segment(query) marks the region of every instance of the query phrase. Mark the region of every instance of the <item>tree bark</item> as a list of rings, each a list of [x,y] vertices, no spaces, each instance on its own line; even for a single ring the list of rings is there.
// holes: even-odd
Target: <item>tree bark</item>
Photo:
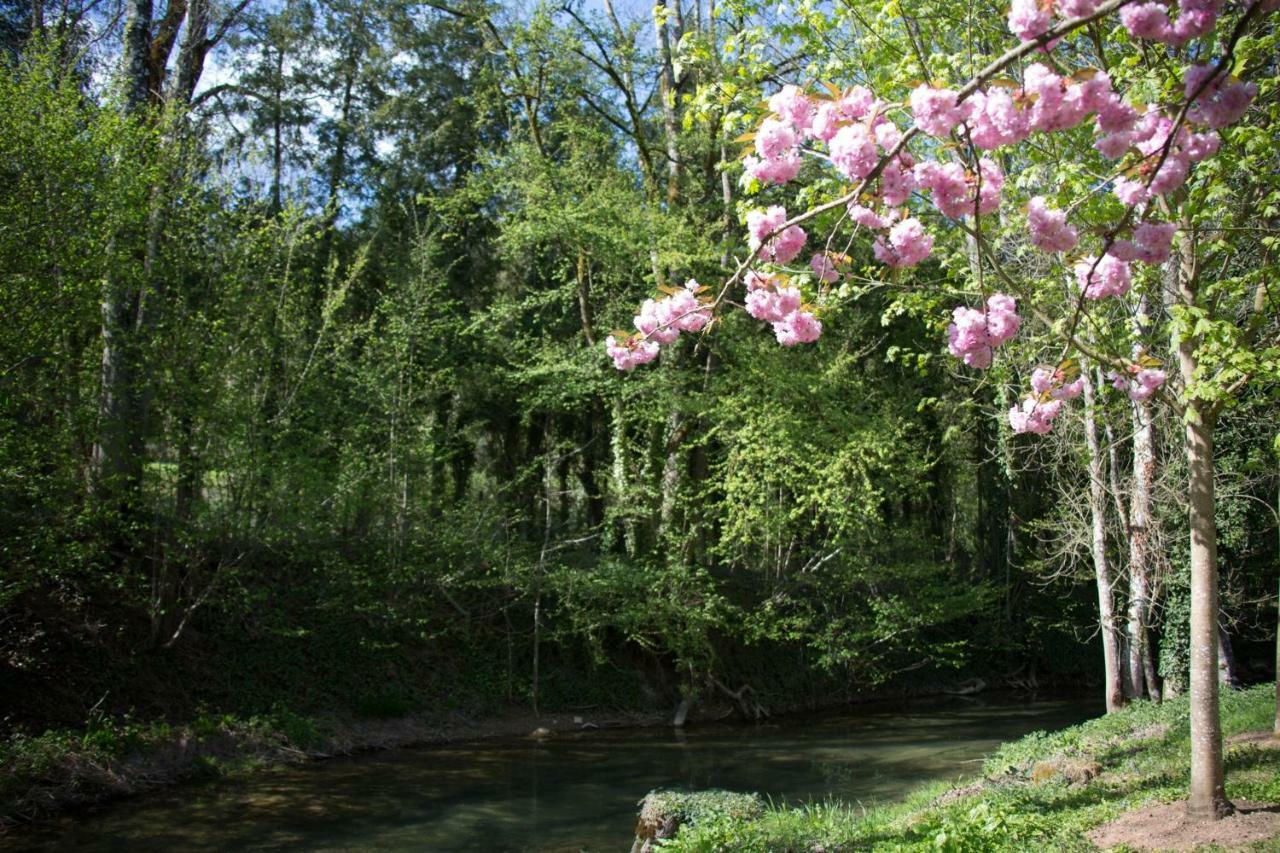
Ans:
[[[1132,421],[1133,482],[1130,494],[1129,527],[1129,557],[1130,595],[1128,619],[1129,665],[1135,696],[1141,697],[1144,693],[1153,700],[1159,701],[1159,688],[1156,682],[1149,644],[1148,615],[1151,609],[1150,578],[1151,495],[1156,465],[1153,447],[1150,406],[1143,402],[1133,402]]]
[[[1103,644],[1106,706],[1108,714],[1117,710],[1126,704],[1120,669],[1120,638],[1114,611],[1114,597],[1112,571],[1106,555],[1105,521],[1106,491],[1102,455],[1096,422],[1094,390],[1088,367],[1082,360],[1081,376],[1084,380],[1084,419],[1090,479],[1091,544],[1098,592],[1100,632]]]
[[[1219,819],[1233,810],[1225,795],[1222,737],[1219,702],[1218,663],[1218,631],[1219,599],[1216,556],[1214,438],[1216,414],[1213,406],[1195,395],[1198,337],[1190,333],[1175,341],[1186,406],[1184,417],[1188,481],[1191,579],[1190,650],[1190,714],[1191,770],[1188,815],[1194,819]],[[1193,226],[1184,220],[1179,252],[1178,300],[1187,309],[1197,305],[1198,287]]]

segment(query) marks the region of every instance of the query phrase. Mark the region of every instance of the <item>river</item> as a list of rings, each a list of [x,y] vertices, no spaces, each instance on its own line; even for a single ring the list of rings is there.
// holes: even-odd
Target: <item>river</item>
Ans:
[[[815,716],[791,717],[759,725],[697,725],[682,733],[668,728],[561,733],[546,741],[496,740],[378,752],[179,786],[63,816],[48,824],[0,835],[0,851],[215,851],[240,850],[393,851],[616,851],[628,848],[639,799],[658,787],[717,788],[757,792],[790,803],[831,798],[862,804],[899,798],[924,781],[977,773],[980,758],[1004,742],[1038,729],[1054,730],[1102,714],[1102,703],[1093,699],[1044,700],[992,695],[859,708]]]

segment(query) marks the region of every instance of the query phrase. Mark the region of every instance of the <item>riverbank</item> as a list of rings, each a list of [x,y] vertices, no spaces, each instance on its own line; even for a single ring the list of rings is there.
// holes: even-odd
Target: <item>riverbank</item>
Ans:
[[[1180,822],[1177,801],[1185,795],[1189,756],[1186,697],[1161,704],[1137,703],[1121,712],[1051,734],[1036,733],[1005,745],[984,762],[980,778],[930,784],[899,803],[871,808],[838,801],[795,808],[773,803],[751,819],[713,814],[681,829],[662,849],[695,853],[740,851],[942,850],[947,851],[1025,850],[1090,850],[1122,844],[1129,849],[1193,849],[1200,844],[1218,844],[1232,849],[1275,850],[1280,836],[1280,742],[1271,736],[1275,710],[1274,686],[1265,685],[1223,695],[1222,708],[1226,747],[1226,792],[1231,801],[1246,805],[1240,817],[1220,823],[1217,833]]]
[[[541,729],[550,732],[670,726],[672,713],[612,708],[537,714],[515,708],[503,713],[422,712],[376,716],[341,713],[305,714],[278,705],[271,712],[249,715],[201,712],[188,722],[174,723],[92,713],[84,728],[51,730],[39,735],[18,732],[0,741],[0,830],[41,820],[61,811],[140,794],[187,780],[230,776],[272,766],[291,765],[369,751],[497,738],[526,737]],[[771,719],[790,718],[856,705],[863,706],[985,691],[986,680],[972,678],[952,684],[892,686],[852,699],[840,696],[822,704],[808,701],[791,706],[772,706]],[[694,706],[689,722],[705,724],[742,713],[722,697],[709,697]],[[996,692],[1010,684],[992,676]]]
[[[369,751],[499,738],[555,736],[559,732],[668,725],[669,714],[613,713],[604,715],[515,713],[472,720],[456,714],[441,718],[410,716],[387,719],[366,719],[335,715],[307,716],[281,710],[249,717],[201,715],[187,725],[96,719],[82,731],[54,731],[39,736],[15,735],[0,744],[0,833],[12,826],[37,821],[59,811],[129,796],[192,779],[238,775],[271,766],[295,764]]]

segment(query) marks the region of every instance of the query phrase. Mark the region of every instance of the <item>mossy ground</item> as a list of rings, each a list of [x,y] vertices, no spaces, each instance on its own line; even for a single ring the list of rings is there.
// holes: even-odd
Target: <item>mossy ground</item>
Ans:
[[[709,851],[907,851],[1094,850],[1085,833],[1134,808],[1185,797],[1189,766],[1188,702],[1184,697],[1161,704],[1140,702],[1114,714],[1051,734],[1036,733],[1006,745],[985,762],[982,778],[932,784],[896,804],[872,807],[833,802],[795,807],[774,805],[753,821],[734,818],[704,819],[682,830],[664,849],[689,853]],[[1227,795],[1231,798],[1280,804],[1280,751],[1262,742],[1240,742],[1226,746]],[[1225,693],[1221,702],[1226,736],[1272,728],[1274,718],[1275,688],[1265,685],[1245,691]],[[1097,765],[1101,772],[1087,780],[1069,770],[1082,764]],[[1258,844],[1258,850],[1280,850],[1280,839]]]

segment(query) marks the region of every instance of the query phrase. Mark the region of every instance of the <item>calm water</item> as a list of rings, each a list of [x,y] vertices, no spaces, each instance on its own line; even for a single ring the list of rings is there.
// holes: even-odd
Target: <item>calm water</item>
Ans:
[[[373,850],[386,851],[626,851],[640,798],[653,787],[719,788],[757,792],[792,802],[832,797],[866,803],[898,798],[923,781],[974,773],[978,759],[1002,742],[1037,729],[1057,729],[1102,713],[1101,703],[1090,700],[1035,701],[1010,697],[956,698],[941,701],[804,718],[757,726],[697,725],[682,736],[669,729],[561,734],[546,742],[500,741],[389,751],[252,774],[244,778],[181,786],[65,817],[51,826],[0,836],[0,850],[73,851]]]

